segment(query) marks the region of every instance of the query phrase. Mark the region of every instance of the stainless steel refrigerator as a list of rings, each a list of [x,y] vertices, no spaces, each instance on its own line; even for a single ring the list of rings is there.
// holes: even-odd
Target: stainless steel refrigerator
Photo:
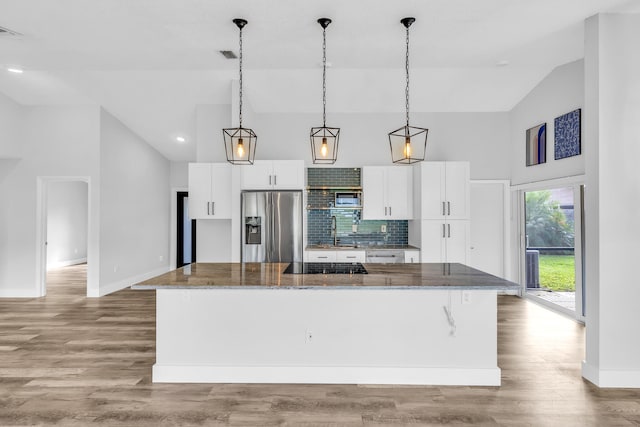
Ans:
[[[303,199],[301,191],[243,191],[241,198],[241,221],[242,227],[241,256],[242,262],[302,262],[303,254]]]

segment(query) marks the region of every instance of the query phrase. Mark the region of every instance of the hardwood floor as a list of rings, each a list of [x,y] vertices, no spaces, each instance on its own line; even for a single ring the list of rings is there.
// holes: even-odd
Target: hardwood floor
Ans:
[[[640,390],[618,389],[598,389],[580,377],[580,365],[584,350],[583,326],[524,300],[514,297],[499,297],[499,365],[502,369],[503,386],[499,387],[409,387],[338,385],[151,384],[150,377],[155,355],[155,295],[153,291],[123,291],[98,299],[86,299],[85,266],[74,266],[51,272],[48,278],[48,296],[37,299],[0,299],[0,425],[141,426],[188,425],[419,425],[590,426],[640,426]]]

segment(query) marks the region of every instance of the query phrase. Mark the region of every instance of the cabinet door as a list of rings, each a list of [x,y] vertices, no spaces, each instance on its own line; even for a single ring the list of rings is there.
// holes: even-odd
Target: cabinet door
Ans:
[[[442,219],[446,210],[446,205],[444,205],[445,177],[445,162],[423,162],[421,165],[421,187],[422,219]]]
[[[421,262],[425,263],[436,262],[445,262],[445,249],[444,244],[445,240],[443,237],[446,231],[446,224],[441,220],[422,220],[422,227],[421,252]]]
[[[420,251],[416,250],[407,250],[405,251],[404,252],[404,262],[407,263],[420,263]]]
[[[470,222],[467,220],[453,220],[447,222],[446,239],[446,262],[467,264],[469,249]]]
[[[470,170],[468,162],[446,162],[445,171],[445,195],[444,199],[447,205],[447,219],[470,219],[470,214],[469,202],[470,198]]]
[[[245,165],[241,166],[241,189],[246,190],[252,190],[271,189],[273,185],[273,180],[272,161],[262,161],[256,160],[253,165]]]
[[[210,176],[211,182],[211,200],[212,204],[210,208],[211,218],[218,219],[231,219],[231,187],[232,183],[231,176],[231,166],[226,164],[213,164],[211,167],[211,172]]]
[[[362,167],[362,174],[363,200],[362,219],[367,220],[381,220],[388,219],[385,210],[385,197],[384,192],[385,186],[385,167]]]
[[[190,163],[188,166],[188,179],[189,195],[188,199],[189,209],[189,216],[193,219],[204,219],[209,218],[211,197],[211,165],[208,163]]]
[[[283,189],[296,190],[304,188],[304,161],[296,160],[285,160],[283,161],[273,161],[273,186],[277,189]]]
[[[405,166],[392,166],[386,168],[386,206],[388,207],[387,218],[397,220],[407,220],[413,218],[413,208],[412,204],[413,188],[412,168]]]
[[[351,263],[355,262],[366,263],[366,252],[364,251],[340,250],[336,251],[336,262],[346,262]]]

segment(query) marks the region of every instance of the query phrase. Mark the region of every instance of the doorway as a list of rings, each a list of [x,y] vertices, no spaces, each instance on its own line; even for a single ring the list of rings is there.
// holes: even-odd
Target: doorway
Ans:
[[[184,191],[178,191],[177,194],[176,237],[176,269],[196,261],[196,221],[190,218],[189,213],[188,192]]]
[[[39,245],[37,253],[38,285],[40,296],[45,296],[55,287],[56,293],[65,293],[71,288],[83,287],[88,291],[89,287],[87,278],[88,268],[89,236],[89,179],[82,177],[38,177],[38,221],[37,233]],[[75,278],[72,280],[66,280],[67,276]],[[77,288],[72,291],[77,294]]]
[[[573,185],[523,191],[524,216],[523,231],[524,242],[522,255],[523,265],[522,270],[526,296],[557,311],[567,314],[579,320],[584,320],[584,284],[582,279],[583,253],[583,205],[584,185]]]

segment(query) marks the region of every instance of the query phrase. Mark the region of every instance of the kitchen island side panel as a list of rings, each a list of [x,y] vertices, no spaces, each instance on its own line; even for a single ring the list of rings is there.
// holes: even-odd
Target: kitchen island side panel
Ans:
[[[422,384],[500,385],[500,371],[497,365],[497,299],[495,290],[377,289],[332,290],[328,289],[270,289],[258,290],[228,289],[157,289],[157,357],[153,375],[154,382],[218,382]],[[455,328],[449,321],[445,308],[450,312]]]

